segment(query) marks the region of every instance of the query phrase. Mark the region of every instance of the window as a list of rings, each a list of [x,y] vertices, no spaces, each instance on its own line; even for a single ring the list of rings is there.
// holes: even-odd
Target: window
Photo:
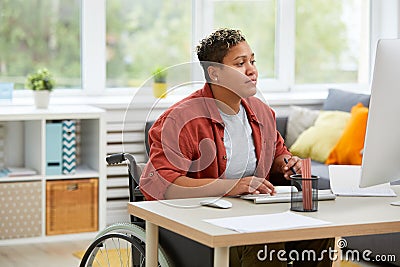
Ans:
[[[46,67],[55,75],[57,88],[82,88],[85,94],[94,95],[102,94],[108,88],[138,87],[151,77],[156,67],[168,67],[197,60],[194,49],[198,41],[217,28],[228,27],[241,29],[254,50],[260,75],[259,88],[266,92],[311,89],[324,89],[328,86],[336,85],[357,88],[369,82],[371,56],[378,37],[398,38],[399,12],[399,1],[359,0],[196,0],[189,1],[171,0],[84,0],[63,1],[59,0],[0,0],[0,82],[14,82],[17,88],[23,88],[27,74],[40,67]],[[182,80],[186,82],[194,78],[191,68],[183,68],[182,72],[171,72],[167,80]]]
[[[191,32],[192,28],[191,21],[191,1],[170,0],[168,1],[162,0],[142,1],[120,0],[107,0],[106,13],[107,11],[107,18],[106,22],[107,26],[106,39],[107,51],[107,87],[138,87],[151,76],[155,69],[159,67],[164,68],[191,61],[191,52],[193,49],[191,45]],[[178,74],[186,77],[186,82],[190,76],[190,72]],[[167,79],[178,79],[178,77],[171,77],[171,72]]]
[[[57,78],[57,87],[72,88],[81,88],[81,67],[80,44],[80,1],[76,0],[67,1],[53,0],[39,0],[35,1],[17,0],[0,0],[0,77],[1,81],[11,82],[15,83],[15,89],[23,89],[27,74],[33,72],[38,68],[47,67]]]
[[[368,1],[362,0],[296,0],[296,15],[295,78],[295,84],[334,83],[367,83],[369,69],[361,66],[368,66],[369,44],[369,18],[368,20],[369,8]]]
[[[234,27],[242,30],[256,54],[257,66],[260,74],[259,81],[259,88],[264,91],[285,91],[295,88],[324,88],[323,84],[367,84],[369,75],[369,25],[370,19],[369,12],[369,1],[361,0],[303,0],[289,1],[267,0],[208,0],[203,2],[200,15],[202,25],[194,28],[205,28],[203,35],[219,27]]]
[[[276,24],[276,1],[272,0],[262,1],[258,0],[252,1],[241,1],[215,0],[210,2],[212,6],[213,14],[212,18],[213,24],[213,28],[227,27],[241,30],[255,53],[260,78],[275,78],[275,46]]]

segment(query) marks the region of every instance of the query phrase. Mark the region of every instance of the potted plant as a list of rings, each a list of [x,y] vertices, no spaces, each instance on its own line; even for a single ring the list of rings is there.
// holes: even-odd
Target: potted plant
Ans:
[[[153,95],[157,98],[165,98],[167,94],[167,85],[166,80],[167,76],[167,72],[164,68],[160,67],[157,67],[153,72],[153,82],[154,80],[153,87]]]
[[[25,86],[33,91],[34,95],[35,106],[38,108],[47,108],[49,103],[49,97],[50,93],[53,89],[55,84],[55,80],[54,80],[52,75],[47,68],[41,68],[35,72],[28,75]]]

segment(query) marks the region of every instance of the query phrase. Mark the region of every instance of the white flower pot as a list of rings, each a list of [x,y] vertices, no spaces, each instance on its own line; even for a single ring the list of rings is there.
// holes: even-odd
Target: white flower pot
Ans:
[[[46,90],[35,90],[33,91],[34,97],[34,101],[36,108],[41,109],[47,109],[49,104],[49,101],[50,91]]]

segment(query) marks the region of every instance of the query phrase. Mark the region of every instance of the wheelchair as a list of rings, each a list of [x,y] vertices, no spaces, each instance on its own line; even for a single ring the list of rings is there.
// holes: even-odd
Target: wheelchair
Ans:
[[[79,267],[106,266],[130,266],[134,267],[145,266],[145,245],[146,239],[145,226],[145,222],[139,218],[130,215],[130,223],[118,223],[108,226],[97,235],[84,254]],[[187,266],[194,267],[204,267],[213,266],[213,258],[214,254],[213,249],[163,228],[159,227],[158,267],[183,267]],[[137,164],[134,156],[128,153],[121,153],[108,156],[106,160],[108,164],[120,164],[126,162],[128,167],[129,185],[129,201],[133,202],[138,201],[143,201],[144,197],[139,189],[139,177],[145,164]]]

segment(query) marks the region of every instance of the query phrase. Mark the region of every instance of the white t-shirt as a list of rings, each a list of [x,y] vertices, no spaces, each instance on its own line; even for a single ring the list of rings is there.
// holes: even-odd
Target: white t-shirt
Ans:
[[[254,142],[252,136],[252,130],[247,118],[247,115],[242,105],[241,105],[238,113],[234,115],[230,115],[223,113],[220,109],[219,111],[225,124],[224,133],[224,143],[227,155],[227,167],[225,173],[226,178],[238,178],[255,175],[254,174],[256,167],[256,158]]]

